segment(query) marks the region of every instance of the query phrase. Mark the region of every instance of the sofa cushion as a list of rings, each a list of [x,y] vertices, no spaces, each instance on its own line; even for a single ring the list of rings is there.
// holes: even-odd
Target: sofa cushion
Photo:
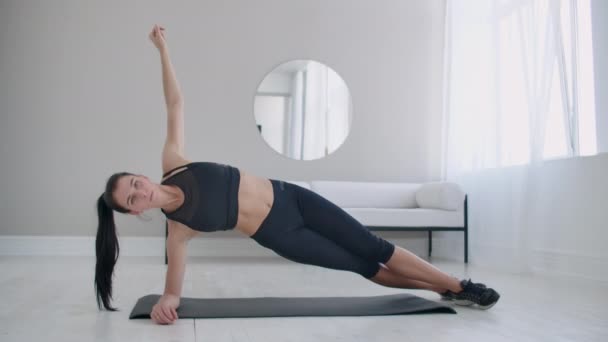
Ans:
[[[465,194],[457,184],[449,182],[434,182],[422,184],[416,192],[415,196],[417,204],[420,208],[452,210],[458,210],[464,203]]]
[[[414,183],[367,182],[333,181],[311,181],[311,190],[326,198],[342,208],[416,208],[417,204],[415,196],[417,191],[421,185]]]
[[[392,226],[405,227],[464,227],[464,210],[452,211],[433,209],[424,209],[420,208],[414,209],[396,209],[374,208],[344,208],[344,210],[364,225],[367,226],[375,226],[388,227]]]

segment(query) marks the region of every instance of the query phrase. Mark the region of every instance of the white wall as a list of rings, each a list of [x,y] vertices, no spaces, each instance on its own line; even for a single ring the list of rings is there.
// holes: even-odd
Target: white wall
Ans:
[[[186,152],[189,159],[225,162],[264,177],[297,180],[422,181],[439,177],[441,92],[444,1],[363,1],[340,0],[292,1],[276,0],[170,1],[77,1],[5,0],[0,3],[0,213],[0,235],[39,235],[94,236],[97,222],[95,203],[111,173],[124,170],[148,175],[157,182],[161,180],[161,150],[165,135],[165,117],[159,56],[147,35],[155,22],[165,26],[173,63],[185,97]],[[353,97],[354,117],[350,136],[339,150],[324,160],[296,161],[283,157],[269,148],[259,135],[253,116],[253,97],[262,78],[277,65],[291,59],[313,59],[327,64],[343,77]],[[160,210],[150,214],[152,222],[141,222],[136,218],[117,214],[118,233],[124,236],[164,236],[164,227]]]

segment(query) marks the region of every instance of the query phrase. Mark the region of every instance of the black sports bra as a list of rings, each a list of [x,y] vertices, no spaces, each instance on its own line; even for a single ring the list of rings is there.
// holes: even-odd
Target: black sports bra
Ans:
[[[178,172],[161,182],[162,185],[174,185],[179,187],[183,192],[185,196],[183,204],[173,212],[168,213],[161,209],[167,218],[182,223],[195,230],[206,232],[232,229],[236,226],[238,215],[238,196],[240,177],[239,169],[229,165],[211,162],[193,162],[188,164],[175,168],[164,174],[163,178],[177,169],[186,167],[186,169]]]

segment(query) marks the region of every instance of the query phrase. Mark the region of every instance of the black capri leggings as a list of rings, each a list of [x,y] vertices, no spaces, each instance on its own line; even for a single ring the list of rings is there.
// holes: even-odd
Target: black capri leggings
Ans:
[[[380,268],[380,263],[384,264],[388,261],[394,252],[395,246],[389,242],[371,233],[367,228],[341,208],[315,192],[291,183],[278,180],[270,179],[273,187],[274,201],[271,210],[258,229],[251,237],[259,244],[272,250],[277,254],[285,258],[296,262],[328,268],[355,272],[368,279],[376,275]]]

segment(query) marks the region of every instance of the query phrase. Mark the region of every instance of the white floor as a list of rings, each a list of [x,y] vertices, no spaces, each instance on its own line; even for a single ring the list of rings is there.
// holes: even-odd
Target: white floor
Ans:
[[[165,268],[162,258],[120,257],[115,276],[115,304],[122,312],[97,312],[93,291],[94,258],[77,257],[0,257],[0,341],[233,341],[285,342],[290,341],[533,341],[608,341],[608,283],[578,279],[507,274],[450,261],[431,260],[438,268],[459,277],[472,277],[473,281],[483,282],[499,291],[502,297],[498,304],[486,311],[455,306],[458,314],[440,314],[352,317],[293,317],[281,318],[181,319],[172,325],[157,325],[148,320],[129,320],[128,315],[138,298],[149,293],[163,293]],[[238,258],[191,258],[188,263],[183,296],[192,297],[320,296],[356,296],[389,294],[407,292],[433,300],[439,300],[439,295],[428,291],[386,288],[368,281],[356,274],[294,263],[280,258],[268,257],[239,259]]]

